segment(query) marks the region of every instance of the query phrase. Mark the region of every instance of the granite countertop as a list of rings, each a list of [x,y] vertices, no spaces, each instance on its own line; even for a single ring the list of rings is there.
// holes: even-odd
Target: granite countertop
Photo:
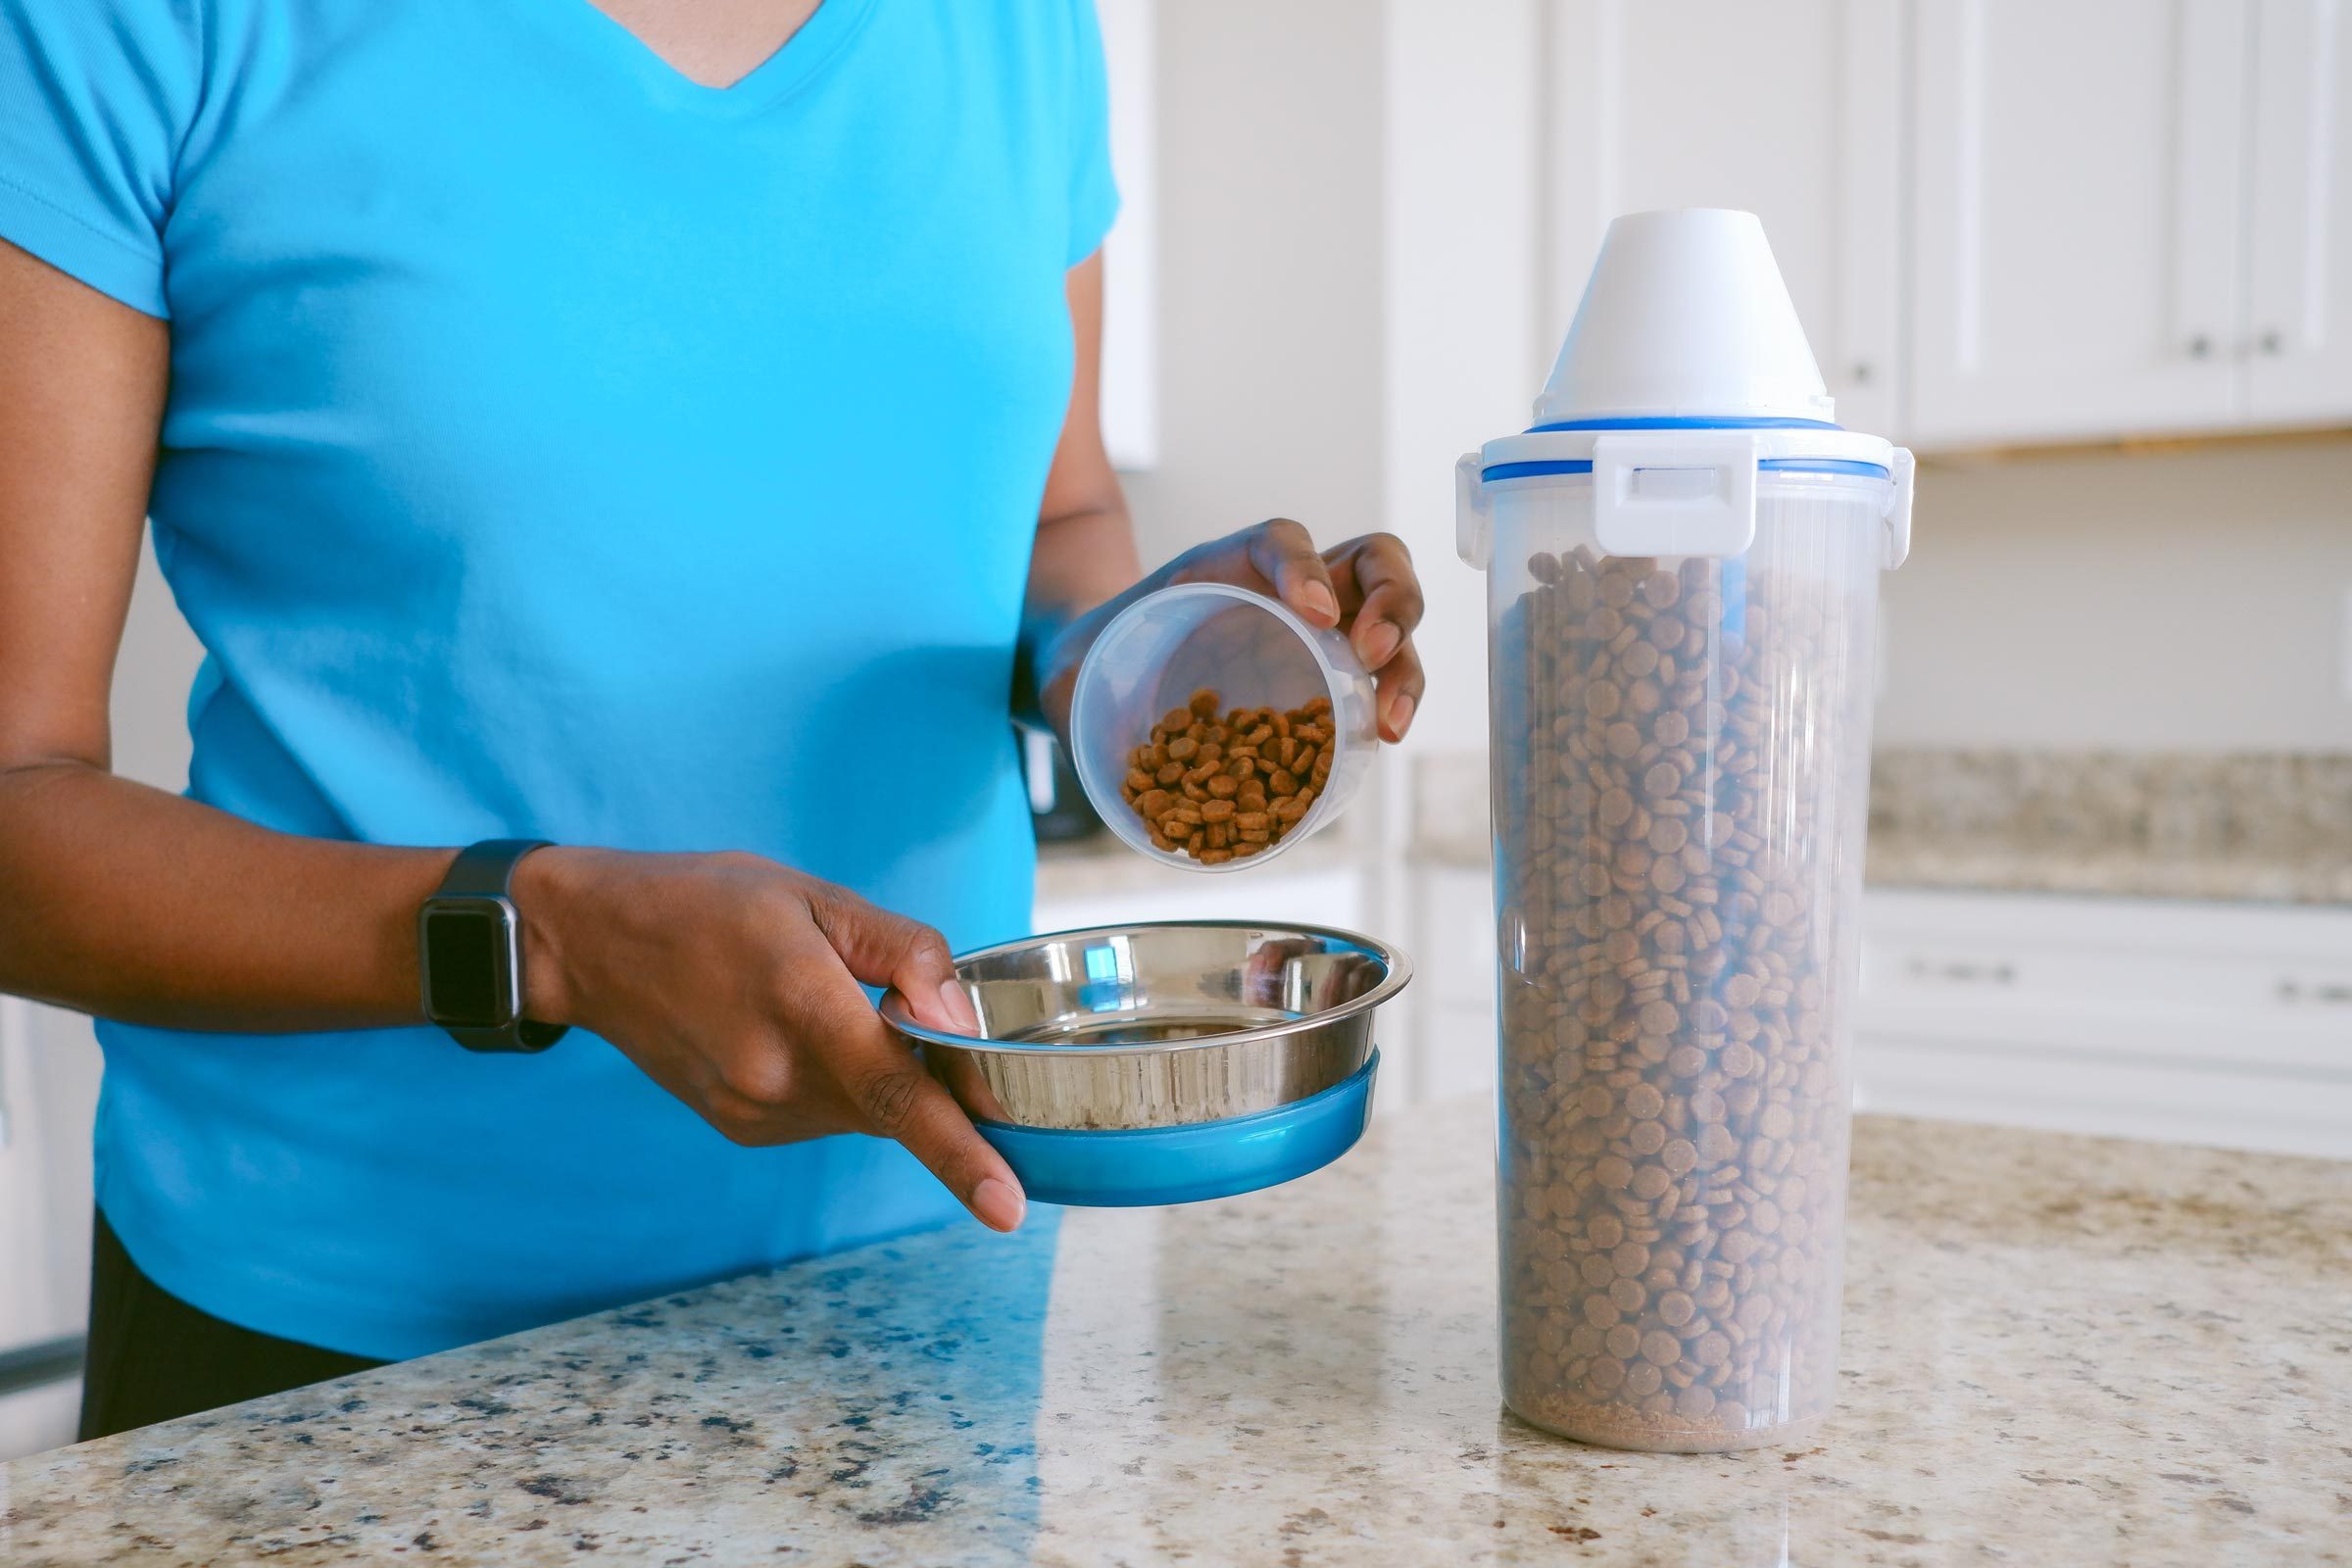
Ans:
[[[10,1564],[286,1562],[994,1564],[1862,1563],[1866,1564],[2352,1562],[2352,1165],[1874,1117],[1858,1122],[1841,1407],[1806,1446],[1704,1457],[1622,1453],[1550,1439],[1504,1413],[1494,1393],[1490,1108],[1482,1099],[1414,1109],[1335,1166],[1278,1191],[1180,1210],[1076,1211],[1006,1241],[964,1228],[869,1248],[33,1458],[0,1469],[0,1560]]]
[[[1884,885],[2319,904],[2352,904],[2352,757],[2327,755],[1883,750],[1874,760],[1867,876]]]

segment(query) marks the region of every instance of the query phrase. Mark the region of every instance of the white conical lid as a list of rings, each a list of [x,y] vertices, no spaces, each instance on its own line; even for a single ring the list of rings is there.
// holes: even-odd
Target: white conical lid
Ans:
[[[1537,424],[1651,417],[1834,420],[1834,408],[1759,220],[1749,212],[1684,208],[1621,216],[1609,225],[1575,318],[1536,411]]]

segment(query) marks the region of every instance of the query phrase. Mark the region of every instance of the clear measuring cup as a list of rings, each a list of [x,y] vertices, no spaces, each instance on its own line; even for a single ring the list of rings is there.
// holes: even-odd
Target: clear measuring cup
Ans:
[[[1099,816],[1132,849],[1165,864],[1212,875],[1262,866],[1337,818],[1368,774],[1377,747],[1375,686],[1342,631],[1312,626],[1274,598],[1224,584],[1197,583],[1164,588],[1130,605],[1098,637],[1075,678],[1070,724],[1073,760],[1082,786]],[[1136,748],[1150,741],[1153,726],[1203,689],[1217,693],[1220,710],[1244,708],[1298,709],[1321,697],[1330,704],[1329,773],[1302,818],[1259,854],[1211,864],[1153,845],[1149,827],[1121,792]]]

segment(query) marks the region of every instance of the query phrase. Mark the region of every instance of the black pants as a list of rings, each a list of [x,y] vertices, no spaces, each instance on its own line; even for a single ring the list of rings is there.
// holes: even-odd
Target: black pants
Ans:
[[[101,1213],[94,1220],[92,1288],[79,1436],[84,1441],[349,1374],[382,1364],[244,1329],[205,1313],[169,1294],[140,1272]]]

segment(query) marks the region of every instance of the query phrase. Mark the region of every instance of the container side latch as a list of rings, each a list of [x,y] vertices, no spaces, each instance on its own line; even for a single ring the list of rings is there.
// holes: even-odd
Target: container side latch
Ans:
[[[1461,455],[1456,464],[1456,552],[1465,563],[1476,569],[1486,570],[1492,561],[1491,516],[1482,481],[1483,453],[1475,451]]]

